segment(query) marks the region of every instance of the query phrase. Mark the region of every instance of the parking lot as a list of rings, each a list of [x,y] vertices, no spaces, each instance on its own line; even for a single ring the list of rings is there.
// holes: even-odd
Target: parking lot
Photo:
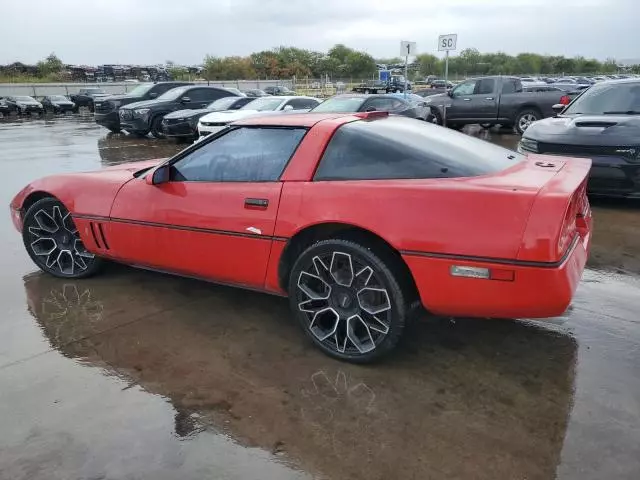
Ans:
[[[402,347],[383,363],[363,366],[340,363],[311,348],[291,318],[285,299],[113,265],[107,274],[81,281],[63,281],[40,273],[28,257],[5,208],[0,218],[2,281],[0,292],[4,313],[0,322],[0,479],[273,479],[306,478],[365,479],[637,479],[640,468],[640,253],[640,202],[593,201],[595,231],[590,263],[571,308],[561,317],[542,322],[430,318],[412,324]],[[95,124],[90,114],[35,119],[15,118],[0,121],[0,165],[4,173],[0,199],[4,205],[29,181],[50,173],[84,171],[125,162],[170,156],[184,147],[171,142],[109,133]],[[473,127],[466,132],[515,149],[517,136]]]

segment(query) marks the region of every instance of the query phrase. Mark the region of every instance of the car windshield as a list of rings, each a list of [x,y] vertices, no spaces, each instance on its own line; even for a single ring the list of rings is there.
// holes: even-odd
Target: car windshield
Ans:
[[[142,96],[150,90],[153,86],[153,84],[141,84],[143,85],[136,86],[134,89],[127,93],[127,95],[136,97],[140,97]]]
[[[215,110],[219,111],[228,109],[237,101],[239,97],[226,97],[219,99],[212,102],[207,106],[207,109]]]
[[[163,100],[170,101],[175,100],[183,96],[185,92],[189,90],[190,86],[184,86],[178,87],[172,89],[157,97],[158,100]]]
[[[275,110],[280,106],[283,101],[282,98],[263,97],[255,100],[240,108],[240,110],[248,110],[267,111],[271,111]]]
[[[69,100],[65,97],[60,95],[55,95],[57,96],[50,96],[49,99],[53,101],[58,101],[60,102],[67,101]]]
[[[35,100],[35,99],[29,96],[16,96],[18,97],[14,97],[16,101],[29,102],[34,102]]]
[[[365,97],[334,97],[323,102],[311,110],[313,112],[329,112],[333,113],[352,112],[357,112],[365,101]]]
[[[563,113],[563,115],[570,115],[583,114],[592,115],[636,113],[640,112],[640,82],[631,82],[633,83],[603,84],[595,85],[590,88],[582,95],[575,100]]]
[[[92,88],[94,89],[85,89],[85,92],[89,94],[102,94],[106,93],[105,90],[96,88]]]

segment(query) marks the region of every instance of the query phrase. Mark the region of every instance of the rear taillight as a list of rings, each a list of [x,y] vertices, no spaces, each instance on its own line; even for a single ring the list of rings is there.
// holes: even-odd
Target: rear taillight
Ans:
[[[571,101],[570,97],[566,95],[562,95],[560,99],[560,104],[564,105],[568,105]]]
[[[558,244],[558,252],[562,255],[570,245],[577,234],[584,238],[588,234],[591,228],[591,212],[589,202],[586,193],[586,182],[584,182],[573,195],[565,216]]]

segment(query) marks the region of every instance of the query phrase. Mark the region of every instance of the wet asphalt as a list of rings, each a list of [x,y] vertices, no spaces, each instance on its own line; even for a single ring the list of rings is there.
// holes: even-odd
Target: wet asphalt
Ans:
[[[398,353],[374,366],[352,366],[329,359],[310,346],[291,319],[284,299],[113,265],[104,275],[81,281],[62,281],[39,273],[24,252],[20,236],[12,228],[7,207],[0,211],[0,305],[0,479],[287,479],[310,478],[357,479],[640,479],[640,205],[628,202],[594,201],[595,232],[592,257],[572,306],[562,317],[538,322],[424,318],[411,325]],[[89,170],[123,162],[170,156],[181,148],[170,142],[114,135],[95,125],[88,114],[61,118],[0,120],[1,204],[7,205],[14,194],[30,180],[51,173]],[[513,148],[517,139],[514,135],[474,128],[468,132]]]

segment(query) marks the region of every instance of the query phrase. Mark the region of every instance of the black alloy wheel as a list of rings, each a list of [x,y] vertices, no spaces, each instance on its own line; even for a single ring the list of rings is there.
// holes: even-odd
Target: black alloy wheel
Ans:
[[[325,353],[336,358],[355,363],[368,363],[391,351],[397,344],[403,331],[408,312],[406,301],[393,265],[363,245],[345,240],[325,240],[312,245],[299,256],[292,269],[289,284],[290,307],[308,337]]]
[[[56,199],[49,197],[35,202],[28,210],[24,217],[22,234],[24,245],[30,257],[41,270],[54,276],[64,278],[83,278],[95,274],[103,264],[103,260],[87,251],[81,240],[77,229],[70,214],[61,202]]]

